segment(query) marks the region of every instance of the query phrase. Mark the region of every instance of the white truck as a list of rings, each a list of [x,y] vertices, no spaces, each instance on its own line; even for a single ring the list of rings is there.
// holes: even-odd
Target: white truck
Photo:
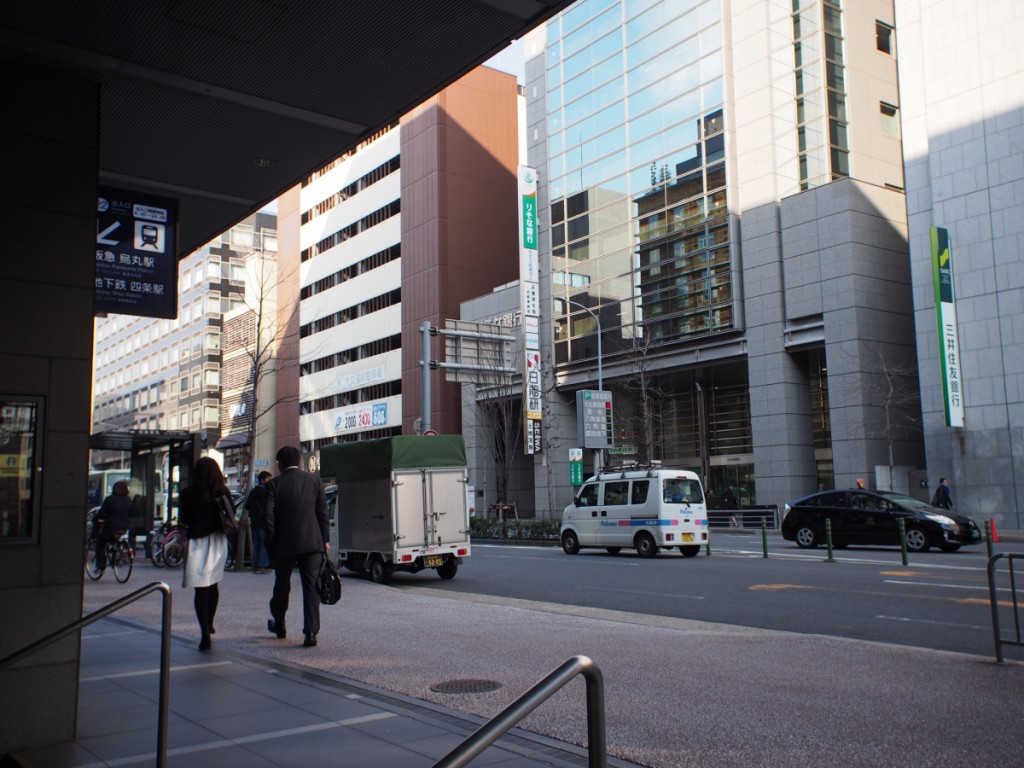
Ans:
[[[320,473],[323,480],[337,485],[337,501],[331,516],[331,551],[336,553],[338,565],[370,576],[375,583],[386,583],[395,571],[417,572],[431,568],[443,579],[453,579],[462,560],[470,554],[469,515],[467,492],[468,475],[463,438],[458,435],[408,435],[323,446],[320,453]]]

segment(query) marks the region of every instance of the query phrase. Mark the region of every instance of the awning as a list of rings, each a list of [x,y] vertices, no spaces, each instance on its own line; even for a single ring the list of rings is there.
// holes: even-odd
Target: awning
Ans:
[[[157,430],[133,430],[118,432],[101,432],[90,435],[88,441],[88,448],[95,450],[114,450],[140,452],[150,451],[191,442],[195,436],[188,432]]]
[[[221,450],[225,450],[233,448],[240,448],[249,444],[250,441],[248,433],[244,434],[234,434],[225,436],[216,443],[216,449]]]

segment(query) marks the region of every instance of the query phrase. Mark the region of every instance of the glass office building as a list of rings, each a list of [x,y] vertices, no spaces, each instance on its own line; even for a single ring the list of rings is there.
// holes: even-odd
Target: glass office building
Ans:
[[[883,369],[912,346],[899,140],[880,105],[898,105],[894,56],[880,47],[879,24],[892,33],[892,2],[871,2],[850,11],[841,0],[794,0],[792,6],[760,0],[583,0],[527,37],[527,137],[530,161],[540,176],[542,289],[550,301],[552,388],[567,395],[596,386],[599,330],[604,381],[616,399],[615,445],[605,463],[653,458],[699,470],[713,489],[735,488],[744,503],[779,503],[816,487],[844,483],[847,476],[873,475],[889,443],[896,443],[900,464],[920,464],[919,437],[870,436],[878,421],[871,358],[881,354]],[[547,429],[553,445],[576,444],[572,407],[551,415]],[[830,367],[844,376],[838,403]],[[900,316],[885,334],[877,330],[894,311]],[[840,218],[817,227],[824,209]],[[858,234],[867,225],[876,234],[866,240]]]

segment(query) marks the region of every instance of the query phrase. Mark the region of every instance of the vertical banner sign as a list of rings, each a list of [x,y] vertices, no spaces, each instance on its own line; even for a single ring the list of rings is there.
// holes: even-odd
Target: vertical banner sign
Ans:
[[[931,233],[932,267],[935,296],[946,424],[950,427],[964,427],[964,407],[962,369],[959,354],[953,278],[953,265],[948,232],[945,228],[933,227]]]
[[[525,355],[524,366],[524,450],[527,455],[542,453],[541,428],[543,404],[542,385],[542,372],[539,339],[539,322],[540,318],[537,183],[536,170],[525,166],[518,166],[518,201],[520,252],[520,305],[522,320],[523,346]]]
[[[95,286],[95,312],[174,319],[177,315],[177,263],[176,248],[177,204],[175,200],[101,186],[98,190]]]
[[[579,448],[569,448],[570,485],[575,486],[582,486],[584,481],[583,449]]]

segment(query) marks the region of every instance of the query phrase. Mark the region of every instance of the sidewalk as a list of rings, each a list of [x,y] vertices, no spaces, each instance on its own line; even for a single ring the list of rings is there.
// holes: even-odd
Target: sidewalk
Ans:
[[[172,639],[168,764],[196,768],[357,765],[361,768],[429,767],[473,733],[484,720],[338,677],[221,648],[210,654],[197,651],[193,639]],[[154,764],[157,733],[160,638],[158,631],[129,620],[106,618],[92,625],[83,633],[78,738],[74,743],[21,752],[19,758],[30,768],[86,768]],[[515,730],[480,755],[472,765],[518,768],[587,766],[586,752],[574,746]],[[609,766],[631,765],[611,758]]]

